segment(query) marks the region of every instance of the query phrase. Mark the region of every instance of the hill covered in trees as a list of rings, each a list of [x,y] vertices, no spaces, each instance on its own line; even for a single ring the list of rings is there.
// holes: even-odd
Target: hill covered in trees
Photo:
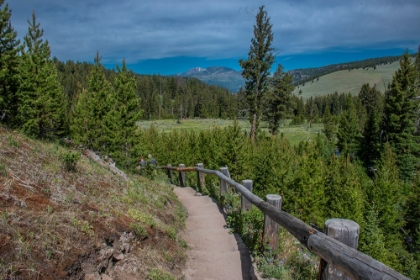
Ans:
[[[103,69],[100,53],[96,53],[93,64],[68,61],[64,63],[52,58],[48,41],[43,38],[43,31],[33,12],[25,39],[20,43],[11,23],[9,7],[1,0],[0,33],[0,122],[9,130],[19,130],[30,137],[59,143],[60,139],[68,138],[79,146],[96,151],[100,156],[114,159],[118,167],[133,173],[140,157],[152,152],[160,163],[182,163],[193,165],[201,161],[212,170],[228,164],[234,180],[251,179],[255,181],[255,192],[262,197],[269,193],[280,193],[284,198],[284,209],[300,218],[321,228],[326,218],[335,217],[353,219],[361,225],[360,250],[414,279],[419,279],[420,216],[419,165],[420,160],[419,119],[420,51],[413,60],[407,53],[400,58],[399,66],[384,94],[365,82],[356,96],[343,91],[306,99],[293,95],[293,76],[278,65],[274,74],[269,73],[274,61],[270,18],[262,6],[259,10],[248,59],[240,60],[246,87],[235,95],[223,88],[208,85],[194,78],[137,75],[128,69],[124,61],[113,70]],[[171,118],[181,122],[185,118],[201,117],[234,118],[238,116],[248,118],[252,126],[249,136],[236,125],[223,129],[215,128],[197,133],[175,131],[160,135],[153,126],[149,129],[139,129],[136,122],[141,119]],[[305,124],[308,130],[314,122],[323,122],[324,131],[314,141],[303,141],[294,147],[277,130],[285,119],[292,119],[292,124]],[[9,183],[8,163],[2,163],[2,192],[7,194]],[[261,238],[253,235],[248,244],[264,255]],[[72,226],[89,232],[90,226],[77,217]],[[17,145],[12,134],[2,141],[13,147]],[[269,124],[269,133],[262,131],[260,125],[263,120]],[[1,196],[1,207],[7,207],[8,196]],[[14,148],[1,153],[8,155],[22,151]],[[17,240],[23,237],[10,231],[10,235]],[[135,199],[142,199],[142,192],[135,194]],[[262,222],[256,219],[254,225],[256,229]],[[4,272],[8,278],[12,273],[6,268]],[[9,226],[12,220],[7,220],[2,226]],[[43,178],[52,182],[53,175]],[[216,182],[209,182],[208,187],[215,186]],[[38,161],[44,165],[42,156]],[[2,268],[10,266],[2,263]],[[12,255],[17,258],[23,255]]]

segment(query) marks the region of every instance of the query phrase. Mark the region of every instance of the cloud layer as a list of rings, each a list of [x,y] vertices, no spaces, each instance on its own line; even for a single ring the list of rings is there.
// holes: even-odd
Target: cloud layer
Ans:
[[[27,33],[27,20],[34,10],[52,49],[52,54],[62,60],[92,61],[97,49],[102,54],[105,63],[118,63],[125,57],[128,63],[135,63],[142,60],[182,56],[203,57],[214,59],[244,57],[248,52],[256,14],[260,5],[264,4],[273,25],[274,45],[280,55],[317,52],[327,49],[394,48],[410,48],[414,50],[420,41],[420,0],[372,0],[368,2],[354,1],[318,0],[288,1],[268,0],[263,3],[247,0],[215,0],[211,1],[191,0],[157,0],[153,1],[121,0],[117,1],[87,0],[60,1],[54,0],[11,0],[8,4],[12,10],[12,23],[21,38]]]

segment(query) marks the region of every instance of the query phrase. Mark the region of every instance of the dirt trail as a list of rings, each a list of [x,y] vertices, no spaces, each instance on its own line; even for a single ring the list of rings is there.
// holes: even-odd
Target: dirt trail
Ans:
[[[188,187],[186,188],[175,187],[174,191],[188,211],[188,217],[186,223],[186,229],[183,236],[190,248],[188,252],[188,258],[185,272],[185,280],[192,279],[197,280],[204,279],[208,280],[213,279],[227,279],[231,280],[242,279],[253,279],[253,273],[250,271],[252,266],[249,251],[244,244],[239,236],[235,234],[229,234],[229,229],[226,228],[226,223],[223,213],[214,200],[207,196],[196,196],[194,190]]]

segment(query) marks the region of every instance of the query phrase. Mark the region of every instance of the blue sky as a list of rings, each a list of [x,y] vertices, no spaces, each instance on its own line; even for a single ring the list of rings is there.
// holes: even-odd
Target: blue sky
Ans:
[[[31,17],[32,9],[36,12],[37,18],[44,30],[44,36],[50,43],[52,55],[63,61],[70,60],[92,62],[96,52],[99,51],[106,66],[112,68],[125,58],[130,69],[138,73],[150,74],[155,73],[166,75],[184,72],[194,67],[224,66],[240,70],[238,59],[247,57],[258,7],[264,4],[273,25],[274,40],[273,44],[276,49],[276,62],[281,64],[288,70],[299,68],[316,67],[330,64],[391,55],[401,55],[406,48],[415,53],[420,42],[420,0],[376,0],[362,1],[310,0],[292,1],[272,0],[262,1],[240,0],[214,0],[210,1],[192,0],[157,0],[153,1],[135,0],[106,1],[100,0],[13,0],[8,2],[12,12],[12,24],[21,39],[27,32],[27,19]]]

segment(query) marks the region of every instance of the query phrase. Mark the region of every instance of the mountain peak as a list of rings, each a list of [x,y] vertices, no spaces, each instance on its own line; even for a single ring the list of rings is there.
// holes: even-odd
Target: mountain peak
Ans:
[[[212,84],[227,88],[228,89],[233,92],[237,92],[240,87],[244,85],[244,80],[241,75],[241,72],[227,67],[221,66],[212,66],[206,68],[196,67],[189,70],[179,75],[181,76],[188,77],[193,77],[205,82],[209,84]]]
[[[183,76],[190,76],[198,74],[203,72],[207,70],[206,68],[196,67],[194,68],[193,68],[181,74]]]

